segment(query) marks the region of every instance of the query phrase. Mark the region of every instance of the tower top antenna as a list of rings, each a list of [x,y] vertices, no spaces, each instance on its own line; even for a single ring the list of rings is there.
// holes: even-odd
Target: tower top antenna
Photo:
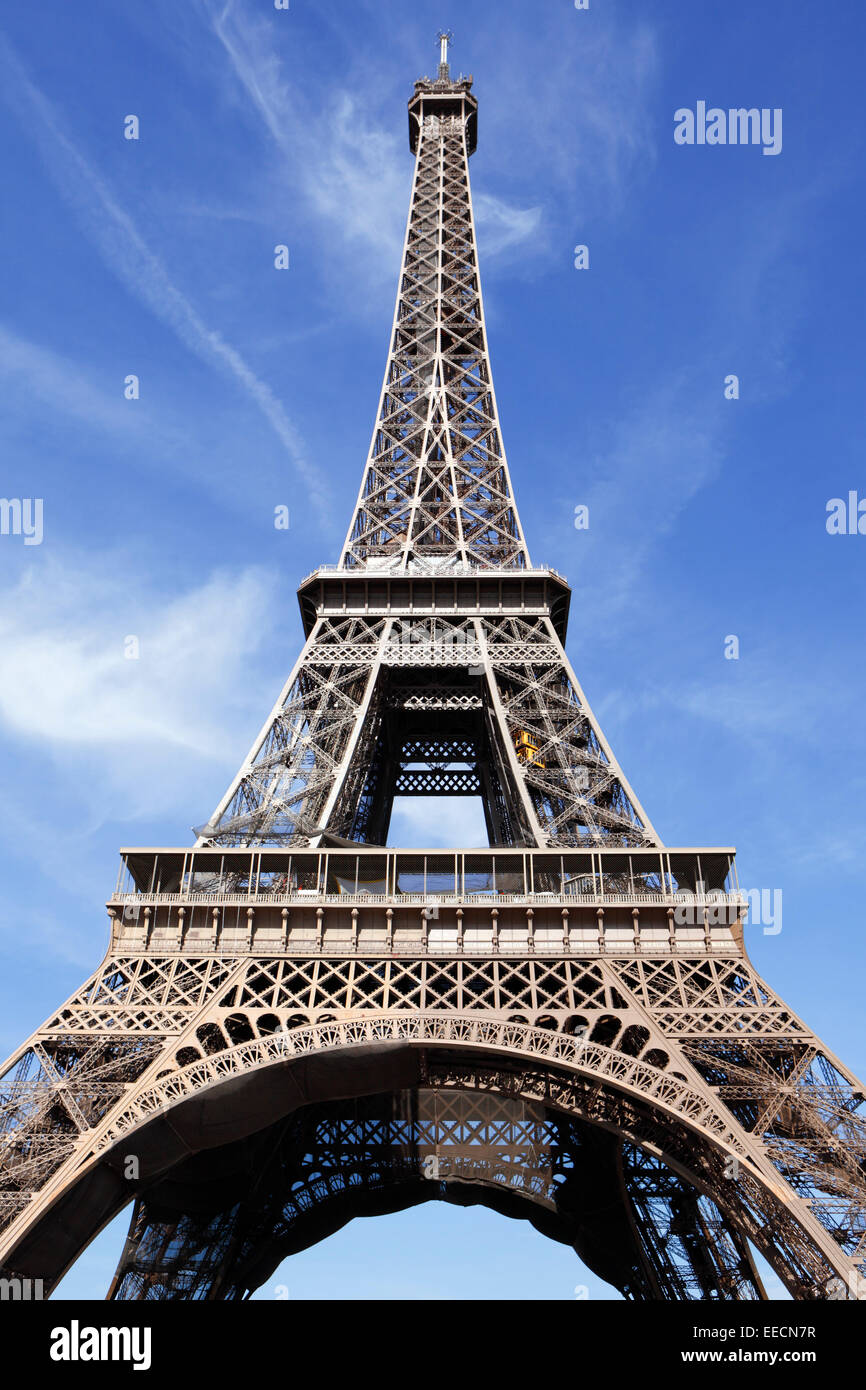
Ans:
[[[448,80],[450,75],[448,60],[448,44],[453,41],[454,34],[450,31],[441,30],[437,35],[437,40],[440,45],[440,58],[439,71],[438,75],[440,79]]]

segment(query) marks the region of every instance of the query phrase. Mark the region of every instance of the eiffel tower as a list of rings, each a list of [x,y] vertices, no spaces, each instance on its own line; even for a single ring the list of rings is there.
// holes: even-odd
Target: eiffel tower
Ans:
[[[311,573],[298,588],[306,641],[296,665],[236,778],[192,847],[125,849],[109,909],[110,949],[96,972],[10,1059],[0,1077],[0,1263],[6,1276],[41,1279],[51,1289],[103,1225],[132,1203],[130,1231],[108,1296],[115,1299],[243,1299],[270,1278],[281,1261],[360,1215],[397,1211],[428,1200],[487,1205],[571,1246],[594,1273],[632,1300],[764,1300],[753,1251],[759,1250],[796,1300],[863,1298],[866,1246],[864,1088],[754,971],[744,945],[745,908],[731,848],[670,848],[661,841],[614,757],[564,652],[570,588],[555,570],[532,565],[521,528],[500,432],[485,331],[468,169],[478,133],[472,77],[452,79],[444,33],[437,77],[418,80],[407,108],[415,169],[389,356],[368,460],[340,562]],[[490,844],[476,851],[387,847],[394,796],[480,796]]]

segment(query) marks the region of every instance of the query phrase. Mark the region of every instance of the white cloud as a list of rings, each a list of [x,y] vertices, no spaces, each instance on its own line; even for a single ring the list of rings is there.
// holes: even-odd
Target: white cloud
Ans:
[[[315,104],[304,101],[297,82],[287,82],[280,58],[273,48],[273,28],[260,20],[253,20],[231,0],[212,19],[213,30],[226,52],[243,89],[291,169],[315,218],[334,227],[342,247],[356,241],[374,253],[363,263],[373,280],[394,279],[400,261],[411,176],[404,124],[379,124],[372,114],[369,89],[362,88],[357,98],[343,87],[327,89],[317,83]],[[489,258],[536,234],[541,216],[540,207],[522,209],[497,196],[483,192],[474,198],[477,220],[484,237],[484,255]]]
[[[162,595],[127,566],[122,551],[94,558],[68,555],[57,558],[41,551],[26,575],[7,596],[0,617],[0,730],[3,736],[6,795],[0,801],[0,835],[18,872],[8,881],[0,916],[0,951],[17,954],[22,920],[27,922],[29,949],[91,968],[102,947],[105,919],[98,907],[114,877],[115,865],[106,857],[102,829],[111,825],[110,841],[136,842],[136,825],[160,822],[159,843],[189,840],[192,825],[205,822],[240,765],[288,672],[261,614],[274,611],[279,601],[278,578],[258,569],[216,572],[173,598]],[[138,660],[125,659],[123,639],[135,635],[141,643]],[[44,885],[43,904],[33,907],[33,875]],[[286,642],[286,667],[295,654]]]
[[[543,169],[544,185],[558,184],[564,208],[573,209],[576,202],[594,219],[621,215],[626,194],[653,166],[656,155],[652,104],[660,70],[658,40],[650,23],[630,17],[623,26],[614,13],[599,14],[590,29],[585,24],[574,41],[562,42],[562,26],[582,17],[553,15],[526,31],[524,10],[513,16],[522,31],[519,44],[505,42],[499,50],[485,55],[485,72],[490,66],[497,76],[487,99],[486,124],[514,122],[514,91],[523,89],[526,71],[543,72],[544,78],[519,105],[520,159],[528,177]],[[499,161],[515,157],[500,146]]]
[[[480,248],[479,256],[483,262],[516,246],[536,236],[541,222],[542,210],[540,206],[523,209],[516,208],[498,197],[482,192],[473,196],[473,204]]]
[[[396,798],[388,839],[389,845],[408,847],[433,848],[437,847],[468,848],[487,847],[488,839],[480,798],[459,797]]]
[[[358,102],[347,93],[342,93],[326,114],[321,135],[322,158],[305,166],[307,193],[316,212],[337,225],[343,238],[363,240],[380,253],[385,273],[393,279],[399,266],[410,183],[410,164],[403,151],[403,142],[396,133],[375,125]]]
[[[213,31],[222,45],[245,94],[254,107],[294,175],[300,191],[315,215],[339,228],[341,242],[360,241],[376,253],[372,263],[378,276],[394,277],[399,261],[411,168],[404,152],[404,141],[395,130],[377,126],[366,107],[345,90],[328,92],[317,86],[318,104],[314,109],[304,104],[297,84],[284,81],[282,61],[273,47],[272,29],[261,21],[250,20],[236,5],[228,2],[212,20]]]
[[[123,431],[128,428],[129,412],[119,392],[111,399],[107,393],[96,388],[70,360],[21,337],[0,323],[0,373],[13,387],[9,397],[11,408],[19,401],[22,392],[50,405],[56,410],[100,428]]]
[[[187,783],[192,778],[216,786],[212,764],[224,765],[226,780],[239,765],[286,672],[264,677],[264,688],[251,676],[262,641],[260,616],[276,603],[275,583],[264,571],[217,572],[197,587],[169,600],[154,594],[125,572],[122,554],[85,561],[45,559],[18,583],[0,616],[0,646],[5,657],[0,672],[0,721],[19,741],[38,746],[54,761],[86,768],[86,778],[75,790],[92,805],[105,797],[105,818],[152,811],[168,804],[185,804],[190,818],[205,819],[209,808],[196,805]],[[139,659],[125,658],[125,638],[138,638]]]

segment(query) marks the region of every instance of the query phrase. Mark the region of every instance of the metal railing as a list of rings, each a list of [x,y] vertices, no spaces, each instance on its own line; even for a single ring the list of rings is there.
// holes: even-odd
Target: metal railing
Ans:
[[[407,577],[436,578],[461,578],[490,577],[499,579],[517,577],[535,578],[552,576],[564,583],[568,582],[565,576],[551,566],[515,567],[508,569],[462,564],[441,568],[413,565],[392,569],[369,568],[362,565],[351,567],[335,564],[321,564],[303,578],[299,587],[303,586],[320,574],[353,578],[403,578]]]
[[[245,893],[196,892],[155,892],[115,893],[109,901],[112,906],[150,905],[154,906],[193,905],[249,906],[255,904],[333,905],[375,907],[390,903],[402,906],[531,906],[535,905],[590,906],[604,905],[689,906],[697,908],[726,906],[747,908],[749,902],[740,892],[703,894],[681,893],[561,893],[551,892],[521,893],[489,891],[457,893],[441,892],[395,892],[324,893],[311,889],[273,892],[258,890]]]

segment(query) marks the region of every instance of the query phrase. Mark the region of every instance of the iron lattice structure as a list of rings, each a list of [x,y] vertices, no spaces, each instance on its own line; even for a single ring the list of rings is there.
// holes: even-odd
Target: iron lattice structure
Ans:
[[[866,1144],[862,1086],[756,973],[746,954],[733,850],[665,847],[623,775],[564,654],[570,588],[554,570],[532,566],[518,516],[500,432],[486,340],[468,171],[478,123],[471,78],[451,79],[445,40],[437,79],[418,81],[408,107],[415,172],[389,358],[370,452],[339,566],[316,570],[298,589],[307,641],[248,758],[192,848],[127,849],[109,907],[111,945],[97,972],[13,1055],[0,1076],[0,1266],[54,1285],[100,1226],[133,1200],[131,1230],[109,1295],[115,1298],[239,1299],[270,1278],[280,1261],[355,1218],[431,1200],[486,1204],[574,1247],[593,1271],[631,1299],[764,1299],[751,1251],[760,1250],[796,1299],[862,1298],[866,1256]],[[480,795],[490,846],[471,851],[385,849],[394,796]]]

